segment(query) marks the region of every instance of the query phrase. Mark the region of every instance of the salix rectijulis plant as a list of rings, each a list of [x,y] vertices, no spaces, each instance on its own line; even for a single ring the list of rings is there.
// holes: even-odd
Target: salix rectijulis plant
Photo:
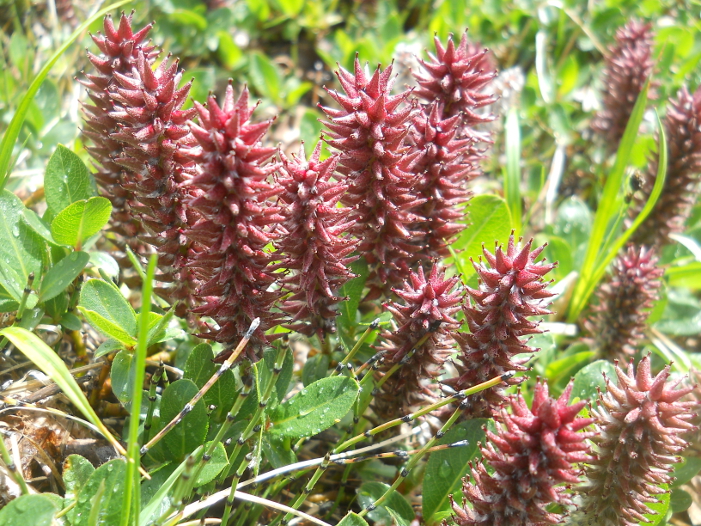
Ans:
[[[522,192],[520,111],[512,107],[504,132],[506,164],[503,180],[483,167],[500,161],[497,115],[497,57],[467,37],[434,37],[435,49],[408,75],[403,61],[369,68],[360,53],[336,67],[337,85],[315,89],[321,121],[315,144],[278,143],[279,133],[297,126],[277,123],[268,106],[253,101],[264,67],[250,88],[238,77],[204,95],[177,60],[148,39],[159,25],[137,26],[133,12],[105,19],[77,79],[84,88],[82,148],[57,147],[46,167],[42,191],[24,200],[21,185],[0,194],[0,298],[2,347],[10,381],[2,385],[3,439],[0,448],[10,503],[0,511],[0,524],[61,522],[70,525],[284,524],[303,521],[320,525],[447,524],[541,525],[568,521],[588,524],[664,520],[673,467],[693,430],[689,389],[676,389],[670,377],[693,362],[688,353],[648,321],[662,316],[655,310],[666,255],[638,245],[614,257],[656,213],[655,201],[676,202],[663,243],[680,238],[693,254],[694,246],[682,233],[692,200],[675,195],[697,180],[695,139],[692,96],[683,89],[657,132],[657,145],[641,188],[627,200],[624,175],[653,85],[650,24],[630,23],[606,56],[604,107],[591,126],[604,135],[616,159],[602,189],[592,226],[577,246],[563,207],[552,230],[540,214],[557,202],[557,166],[535,193]],[[681,360],[676,370],[647,356],[626,372],[597,356],[637,356],[646,341]],[[0,175],[4,177],[25,109],[17,113],[0,147]],[[543,40],[539,32],[537,58],[540,90],[549,99]],[[14,350],[22,351],[47,376],[26,376]],[[66,419],[85,426],[79,434],[55,423]],[[53,402],[60,389],[74,408]],[[683,179],[666,184],[667,167]],[[399,87],[397,73],[414,85]],[[599,406],[588,408],[600,388]],[[616,494],[613,479],[625,482]]]

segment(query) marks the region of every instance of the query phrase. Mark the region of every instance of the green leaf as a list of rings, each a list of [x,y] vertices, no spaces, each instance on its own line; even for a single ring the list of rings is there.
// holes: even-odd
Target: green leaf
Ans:
[[[207,29],[207,19],[194,11],[186,9],[176,9],[170,14],[169,18],[174,22],[187,26],[191,26],[199,31],[203,31]]]
[[[432,523],[431,519],[436,512],[449,509],[449,495],[460,491],[461,479],[468,473],[468,463],[474,458],[478,451],[477,446],[478,442],[483,441],[485,436],[482,427],[485,422],[482,418],[460,423],[449,430],[439,442],[440,445],[453,443],[462,440],[467,440],[469,445],[450,448],[432,453],[427,463],[423,486],[423,515],[427,523]]]
[[[118,525],[121,517],[122,501],[124,497],[126,462],[122,459],[114,459],[96,469],[92,474],[79,493],[75,510],[73,526],[91,526],[90,517],[98,517],[98,524],[113,525]]]
[[[559,87],[558,92],[561,96],[567,95],[576,88],[579,74],[579,65],[575,56],[576,55],[569,55],[558,72]]]
[[[522,213],[521,192],[520,188],[521,180],[521,170],[520,166],[521,156],[521,149],[520,128],[517,108],[513,107],[509,112],[506,120],[505,129],[506,156],[507,162],[504,177],[504,192],[511,215],[512,224],[517,235],[521,232],[522,220]]]
[[[208,424],[207,410],[203,400],[199,400],[192,409],[163,439],[165,446],[177,460],[181,460],[189,453],[203,443],[207,434]],[[171,421],[192,399],[198,391],[198,387],[189,379],[181,379],[169,385],[164,392],[161,401],[161,416],[160,420],[161,428]]]
[[[153,312],[150,313],[151,321],[148,331],[147,347],[164,340],[163,339],[167,333],[167,328],[175,313],[173,309],[169,309],[164,316]]]
[[[31,308],[33,309],[26,310],[23,315],[21,321],[17,325],[26,329],[32,331],[38,326],[44,314],[44,308]]]
[[[610,362],[606,360],[597,360],[583,368],[575,374],[573,387],[570,399],[573,400],[577,398],[581,400],[595,400],[598,396],[597,388],[604,392],[606,384],[604,374],[611,379],[617,378],[614,365]]]
[[[40,274],[42,263],[42,254],[45,248],[34,241],[34,237],[24,236],[21,227],[21,220],[25,208],[21,200],[9,191],[5,190],[0,194],[0,284],[11,296],[17,302],[21,301],[23,290],[27,284],[29,274],[33,272],[37,278]]]
[[[90,252],[90,264],[101,270],[109,277],[115,277],[119,275],[120,270],[119,265],[115,259],[112,256],[105,252]]]
[[[687,492],[678,488],[673,490],[670,496],[670,500],[669,505],[673,513],[677,513],[685,511],[690,507],[693,501],[691,495]]]
[[[60,320],[60,324],[64,327],[70,330],[76,331],[82,329],[82,322],[77,316],[69,312],[63,314]]]
[[[505,243],[508,239],[512,228],[510,212],[505,200],[495,195],[481,195],[471,199],[468,211],[468,226],[451,246],[456,251],[461,251],[459,258],[464,263],[463,267],[468,275],[475,272],[469,261],[470,257],[476,259],[482,254],[483,244],[490,248],[494,242]]]
[[[79,305],[85,309],[96,313],[119,327],[125,332],[131,336],[136,338],[137,330],[137,321],[135,312],[116,286],[109,282],[97,279],[86,281],[81,290]]]
[[[15,300],[13,296],[0,284],[0,313],[12,312],[18,310],[19,306],[19,302]]]
[[[305,388],[290,399],[276,408],[271,416],[271,421],[274,427],[270,430],[274,434],[296,438],[315,435],[328,428],[344,417],[347,412],[351,409],[359,391],[359,384],[354,380],[348,377],[336,376],[322,379]]]
[[[282,369],[279,374],[276,383],[275,388],[278,398],[278,402],[281,402],[286,395],[292,378],[294,366],[294,356],[292,352],[287,352],[284,359]]]
[[[326,376],[330,362],[330,356],[322,354],[317,354],[309,358],[308,358],[304,365],[302,372],[302,382],[305,387]]]
[[[262,53],[256,52],[251,56],[249,66],[249,75],[252,83],[258,93],[271,99],[278,105],[280,101],[281,77],[276,65]]]
[[[98,358],[105,355],[109,354],[115,351],[124,349],[124,344],[117,340],[111,338],[104,341],[98,348],[95,352],[94,358]]]
[[[63,480],[66,487],[66,498],[71,498],[68,494],[76,495],[82,486],[86,483],[90,476],[95,470],[92,464],[85,458],[79,455],[74,454],[69,456],[64,463]]]
[[[218,39],[218,43],[216,51],[219,59],[225,68],[230,71],[239,66],[244,56],[243,52],[235,42],[233,37],[226,30],[220,30],[215,33]]]
[[[165,481],[161,484],[156,492],[151,498],[146,506],[141,511],[139,518],[139,524],[153,524],[158,517],[168,509],[171,504],[171,497],[169,494],[174,485],[180,480],[182,473],[185,469],[186,461],[182,461],[172,472]]]
[[[203,397],[204,402],[206,406],[215,405],[216,409],[212,414],[213,421],[223,422],[228,412],[233,406],[238,391],[233,371],[229,368],[217,381]],[[211,377],[215,374],[219,367],[213,363],[214,353],[210,345],[206,344],[199,344],[191,350],[184,369],[184,378],[192,380],[198,388],[202,388]]]
[[[46,310],[47,315],[52,318],[55,322],[59,321],[63,315],[67,313],[68,303],[68,296],[65,292],[59,294],[53,298],[45,301],[43,305]]]
[[[356,317],[358,307],[369,272],[367,262],[362,258],[351,263],[350,269],[357,277],[351,279],[344,284],[339,291],[339,296],[349,298],[340,303],[338,309],[340,314],[336,318],[336,323],[341,336],[349,351],[354,344]]]
[[[56,216],[51,225],[52,236],[56,242],[60,244],[73,246],[79,249],[87,238],[99,232],[108,223],[112,210],[112,206],[109,200],[103,197],[92,197],[92,198],[75,202],[60,212]]]
[[[283,13],[288,16],[293,17],[299,14],[304,6],[304,0],[276,0],[276,2]]]
[[[579,279],[569,306],[568,319],[570,323],[576,321],[580,313],[584,308],[591,292],[595,286],[597,281],[595,274],[597,265],[608,250],[606,244],[607,232],[614,220],[621,210],[624,194],[623,187],[625,182],[624,173],[647,105],[649,84],[649,78],[640,92],[617,151],[616,158],[613,168],[609,172],[595,217]]]
[[[339,522],[337,526],[368,526],[368,524],[363,518],[356,514],[352,512],[350,512]]]
[[[589,277],[587,285],[583,287],[583,292],[579,304],[585,303],[594,291],[598,283],[604,276],[609,265],[631,237],[652,211],[660,196],[664,187],[667,171],[667,148],[664,128],[658,114],[656,113],[659,138],[659,150],[658,169],[654,185],[650,195],[643,208],[628,229],[615,240],[615,242],[607,243],[602,252],[604,254],[592,275]]]
[[[388,506],[384,507],[388,513],[393,521],[397,526],[410,526],[410,521],[401,516],[397,511]]]
[[[307,152],[308,151],[314,148],[319,139],[320,133],[323,125],[319,122],[320,115],[319,112],[312,109],[306,109],[300,121],[299,128],[300,138],[305,144]]]
[[[686,458],[685,457],[683,462],[675,465],[673,477],[675,479],[672,485],[672,488],[680,487],[688,482],[698,474],[701,470],[701,458],[697,457],[690,457]]]
[[[64,146],[59,144],[50,158],[46,169],[44,181],[45,195],[47,204],[54,212],[59,213],[73,203],[82,200],[87,200],[95,195],[90,175],[86,166],[76,154]]]
[[[54,246],[58,245],[51,235],[50,228],[45,221],[41,218],[31,209],[25,208],[23,211],[23,215],[22,219],[30,229],[44,239],[48,243]]]
[[[55,297],[62,292],[78,277],[89,261],[89,256],[86,252],[73,252],[61,260],[46,273],[42,281],[39,291],[39,303]]]
[[[60,508],[55,499],[51,498],[48,494],[43,494],[39,495],[23,495],[9,502],[0,512],[0,526],[16,526],[21,525],[44,526],[52,526],[54,517]]]
[[[291,447],[291,440],[287,437],[283,437],[270,434],[264,434],[262,444],[263,452],[266,458],[271,464],[273,468],[277,469],[297,462],[297,457]]]
[[[543,253],[544,258],[552,262],[558,262],[557,266],[554,270],[556,281],[565,277],[574,269],[574,263],[572,249],[568,243],[562,238],[555,236],[547,236],[547,245]],[[536,246],[540,246],[544,243],[538,239],[541,236],[536,236]]]
[[[114,358],[110,372],[112,391],[120,402],[125,405],[131,401],[134,384],[135,363],[133,354],[125,351],[120,351]]]
[[[583,351],[552,361],[546,366],[546,376],[549,381],[556,382],[561,379],[569,376],[576,367],[584,362],[588,362],[595,355],[595,351]]]
[[[66,489],[65,495],[64,508],[76,501],[79,492],[89,479],[95,469],[89,461],[80,455],[70,455],[64,463],[63,479]],[[67,516],[72,524],[74,520],[75,509],[72,509]]]
[[[567,242],[572,251],[572,257],[574,264],[574,268],[578,269],[580,264],[584,257],[589,236],[591,232],[593,220],[591,211],[587,205],[580,199],[576,195],[564,200],[558,208],[557,215],[553,229],[553,233]]]
[[[195,482],[194,487],[199,487],[210,482],[215,479],[220,472],[228,465],[228,458],[223,443],[217,443],[211,455],[211,458],[205,464],[203,468],[200,472]],[[200,460],[205,449],[209,448],[212,442],[209,442],[204,445],[204,449],[200,448],[201,452],[196,456],[196,460]]]
[[[129,2],[127,0],[123,0],[107,6],[94,14],[73,31],[67,40],[49,59],[34,79],[20,101],[0,144],[0,191],[4,189],[9,173],[14,146],[28,112],[34,101],[38,91],[49,72],[54,65],[74,41],[79,38],[84,31],[89,28],[92,23],[121,6]]]
[[[391,508],[402,518],[408,523],[412,521],[415,515],[411,506],[402,495],[395,490],[393,490],[383,504],[368,514],[368,517],[376,521],[384,521],[389,524],[390,515],[386,508]],[[366,508],[375,502],[386,493],[390,486],[381,482],[365,482],[357,491],[359,503],[362,508]]]

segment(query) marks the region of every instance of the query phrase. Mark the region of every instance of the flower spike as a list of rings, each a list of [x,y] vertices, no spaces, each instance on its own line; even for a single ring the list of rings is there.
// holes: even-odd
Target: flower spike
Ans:
[[[219,327],[211,327],[199,336],[222,343],[226,349],[216,360],[223,361],[246,332],[253,319],[260,318],[260,324],[247,347],[248,358],[254,361],[260,360],[262,347],[272,339],[265,332],[279,323],[281,315],[271,310],[283,293],[270,287],[278,282],[273,267],[273,256],[264,249],[281,235],[273,227],[284,219],[272,201],[283,190],[266,181],[276,167],[274,163],[266,163],[273,155],[276,149],[262,146],[260,139],[272,122],[254,123],[249,120],[255,108],[248,103],[248,91],[245,87],[236,100],[231,82],[227,87],[223,103],[219,103],[213,95],[209,96],[207,106],[195,102],[199,123],[190,122],[190,127],[199,145],[187,153],[197,166],[197,173],[183,184],[189,196],[187,205],[200,216],[189,224],[183,233],[193,243],[194,252],[187,265],[201,284],[194,293],[197,305],[193,312],[211,317]]]
[[[689,422],[694,416],[691,411],[696,402],[681,400],[692,391],[693,387],[677,388],[678,382],[669,381],[670,373],[669,364],[653,378],[648,354],[640,361],[636,371],[632,358],[625,372],[616,362],[617,386],[607,377],[605,393],[599,395],[599,406],[592,411],[596,420],[597,430],[592,439],[596,445],[596,455],[586,466],[587,481],[577,489],[583,499],[577,515],[585,522],[594,519],[598,526],[632,526],[650,522],[644,515],[653,513],[646,503],[657,502],[655,496],[665,492],[659,485],[672,483],[673,464],[679,461],[678,456],[688,445],[682,434],[697,428]]]
[[[488,445],[481,447],[483,461],[471,466],[472,484],[467,476],[463,481],[464,501],[462,507],[451,498],[455,523],[459,526],[518,526],[560,524],[564,515],[546,510],[549,504],[569,505],[572,501],[563,484],[575,484],[579,482],[579,471],[575,465],[590,460],[589,446],[586,441],[594,433],[581,431],[592,423],[593,419],[576,417],[587,402],[581,401],[568,406],[572,382],[557,400],[549,397],[547,385],[538,381],[535,387],[531,409],[520,394],[507,398],[511,413],[503,405],[495,417],[499,423],[496,434],[487,430]],[[494,474],[488,474],[485,463],[494,468]]]
[[[308,336],[317,333],[322,339],[326,333],[334,332],[333,319],[338,313],[334,307],[342,298],[337,296],[339,288],[353,276],[347,266],[358,257],[352,255],[359,242],[347,234],[356,224],[349,216],[351,209],[336,206],[347,188],[346,184],[330,181],[338,163],[338,154],[333,155],[324,161],[320,161],[322,141],[319,141],[308,162],[302,144],[298,156],[287,157],[281,150],[277,174],[277,184],[284,189],[279,198],[286,205],[280,212],[285,218],[283,225],[287,233],[277,241],[278,252],[283,258],[278,267],[293,271],[281,280],[282,286],[291,293],[280,308],[293,317],[287,327]]]
[[[467,288],[467,294],[471,301],[463,309],[471,333],[456,333],[455,338],[460,348],[459,361],[456,365],[458,376],[447,381],[456,390],[465,389],[512,371],[525,371],[524,363],[528,358],[515,356],[535,352],[539,349],[528,346],[522,337],[542,333],[537,323],[527,319],[532,316],[543,316],[552,313],[546,308],[553,294],[545,289],[550,284],[542,279],[555,265],[536,260],[545,246],[531,250],[532,240],[522,245],[520,239],[517,243],[512,232],[505,252],[501,246],[497,246],[494,254],[483,248],[486,264],[472,262],[480,278],[480,285],[478,289]],[[504,400],[500,389],[494,388],[479,395],[470,397],[467,412],[473,416],[490,416],[490,405],[499,404]],[[518,383],[518,379],[511,379],[510,383]]]

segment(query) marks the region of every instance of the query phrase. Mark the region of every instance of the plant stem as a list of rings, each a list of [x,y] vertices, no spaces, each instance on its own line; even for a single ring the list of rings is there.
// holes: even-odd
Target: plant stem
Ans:
[[[241,449],[246,442],[256,430],[259,420],[263,414],[269,398],[283,365],[286,352],[288,348],[285,346],[280,346],[273,370],[273,374],[266,388],[264,395],[260,400],[257,409],[247,427],[239,438],[235,447],[230,456],[231,459],[236,459]],[[232,483],[229,496],[226,502],[224,512],[222,516],[222,525],[226,526],[229,521],[238,483],[246,468],[248,462],[245,458],[235,473]]]

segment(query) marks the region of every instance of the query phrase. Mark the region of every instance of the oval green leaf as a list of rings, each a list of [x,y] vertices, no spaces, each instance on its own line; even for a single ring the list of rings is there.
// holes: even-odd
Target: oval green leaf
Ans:
[[[44,239],[45,241],[53,246],[58,246],[57,244],[51,235],[50,229],[47,223],[32,210],[25,208],[23,211],[23,220],[30,229]]]
[[[494,242],[505,243],[508,239],[512,228],[510,212],[505,200],[495,195],[480,195],[470,201],[468,220],[470,224],[462,231],[457,240],[450,246],[453,250],[461,252],[458,256],[466,273],[469,274],[474,273],[474,269],[469,262],[470,258],[477,259],[482,253],[482,244],[491,249]]]
[[[114,358],[110,372],[112,390],[115,395],[122,404],[126,404],[130,402],[133,394],[135,373],[134,354],[124,351],[120,351]]]
[[[484,440],[484,433],[482,427],[486,420],[482,419],[475,419],[461,423],[449,430],[439,442],[440,445],[452,443],[463,440],[468,440],[468,445],[450,448],[432,453],[427,464],[423,487],[423,515],[428,525],[432,523],[432,518],[436,512],[449,509],[449,495],[460,491],[461,481],[468,471],[468,464],[478,452],[477,443]]]
[[[606,384],[604,374],[610,379],[616,379],[615,367],[612,363],[606,360],[598,360],[582,368],[582,369],[575,374],[573,387],[570,399],[573,400],[577,398],[581,400],[595,400],[598,396],[597,388],[604,392]]]
[[[368,524],[363,518],[356,514],[351,512],[343,518],[338,524],[337,526],[368,526]]]
[[[210,482],[215,479],[220,472],[228,465],[228,459],[226,451],[222,443],[221,442],[216,444],[209,460],[204,464],[203,468],[199,473],[195,482],[194,486],[199,487]],[[207,442],[203,451],[211,446],[211,442]],[[201,459],[202,455],[201,453],[196,456],[197,460]]]
[[[76,201],[87,200],[95,195],[92,180],[87,168],[80,157],[60,143],[49,159],[45,173],[44,184],[46,200],[49,207],[56,213],[60,212]]]
[[[116,325],[133,338],[137,336],[137,324],[136,313],[118,289],[112,284],[102,280],[97,279],[93,279],[84,284],[81,291],[79,305],[88,311],[93,311]]]
[[[108,223],[112,210],[112,206],[109,200],[103,197],[94,197],[87,200],[76,201],[60,212],[56,216],[51,225],[52,236],[57,243],[72,246],[79,248],[86,239],[100,231]]]
[[[214,421],[222,422],[233,405],[236,399],[237,389],[234,373],[229,368],[202,398],[207,406],[213,405],[217,407],[211,414]],[[192,380],[198,388],[202,388],[216,372],[218,368],[212,361],[214,354],[210,345],[206,344],[199,344],[191,350],[184,369],[184,378]]]
[[[276,408],[271,418],[273,426],[272,433],[293,438],[315,435],[341,420],[352,407],[359,391],[359,384],[354,380],[348,377],[336,376],[322,379],[308,386],[287,401]]]
[[[39,302],[43,302],[56,296],[65,290],[82,271],[89,261],[89,256],[86,252],[73,252],[61,260],[47,272],[42,281],[39,292]]]
[[[79,493],[75,510],[73,526],[90,526],[92,517],[97,517],[95,524],[115,525],[119,524],[122,512],[122,503],[126,481],[125,476],[126,464],[123,459],[114,459],[96,469],[91,475]]]
[[[199,400],[188,414],[164,437],[163,442],[173,456],[179,461],[204,442],[207,433],[208,425],[207,411],[203,400]],[[163,426],[176,417],[186,404],[190,402],[198,391],[198,387],[191,381],[186,379],[181,379],[171,384],[163,393],[161,404],[161,417],[160,421]]]
[[[59,509],[58,503],[48,495],[24,495],[11,501],[0,511],[0,526],[12,526],[23,525],[44,526],[51,526],[55,515]]]
[[[0,284],[17,302],[21,300],[23,290],[27,283],[29,274],[33,272],[37,278],[40,274],[44,249],[38,241],[40,236],[25,236],[19,227],[23,226],[25,231],[31,231],[21,221],[25,208],[21,200],[9,191],[5,190],[0,195]]]
[[[390,524],[395,521],[389,520],[392,516],[388,510],[392,509],[404,523],[402,526],[406,526],[413,520],[415,515],[411,506],[403,496],[395,490],[392,490],[383,505],[379,506],[368,514],[368,518]],[[365,482],[357,491],[359,503],[363,509],[373,504],[389,490],[390,485],[380,482]]]

